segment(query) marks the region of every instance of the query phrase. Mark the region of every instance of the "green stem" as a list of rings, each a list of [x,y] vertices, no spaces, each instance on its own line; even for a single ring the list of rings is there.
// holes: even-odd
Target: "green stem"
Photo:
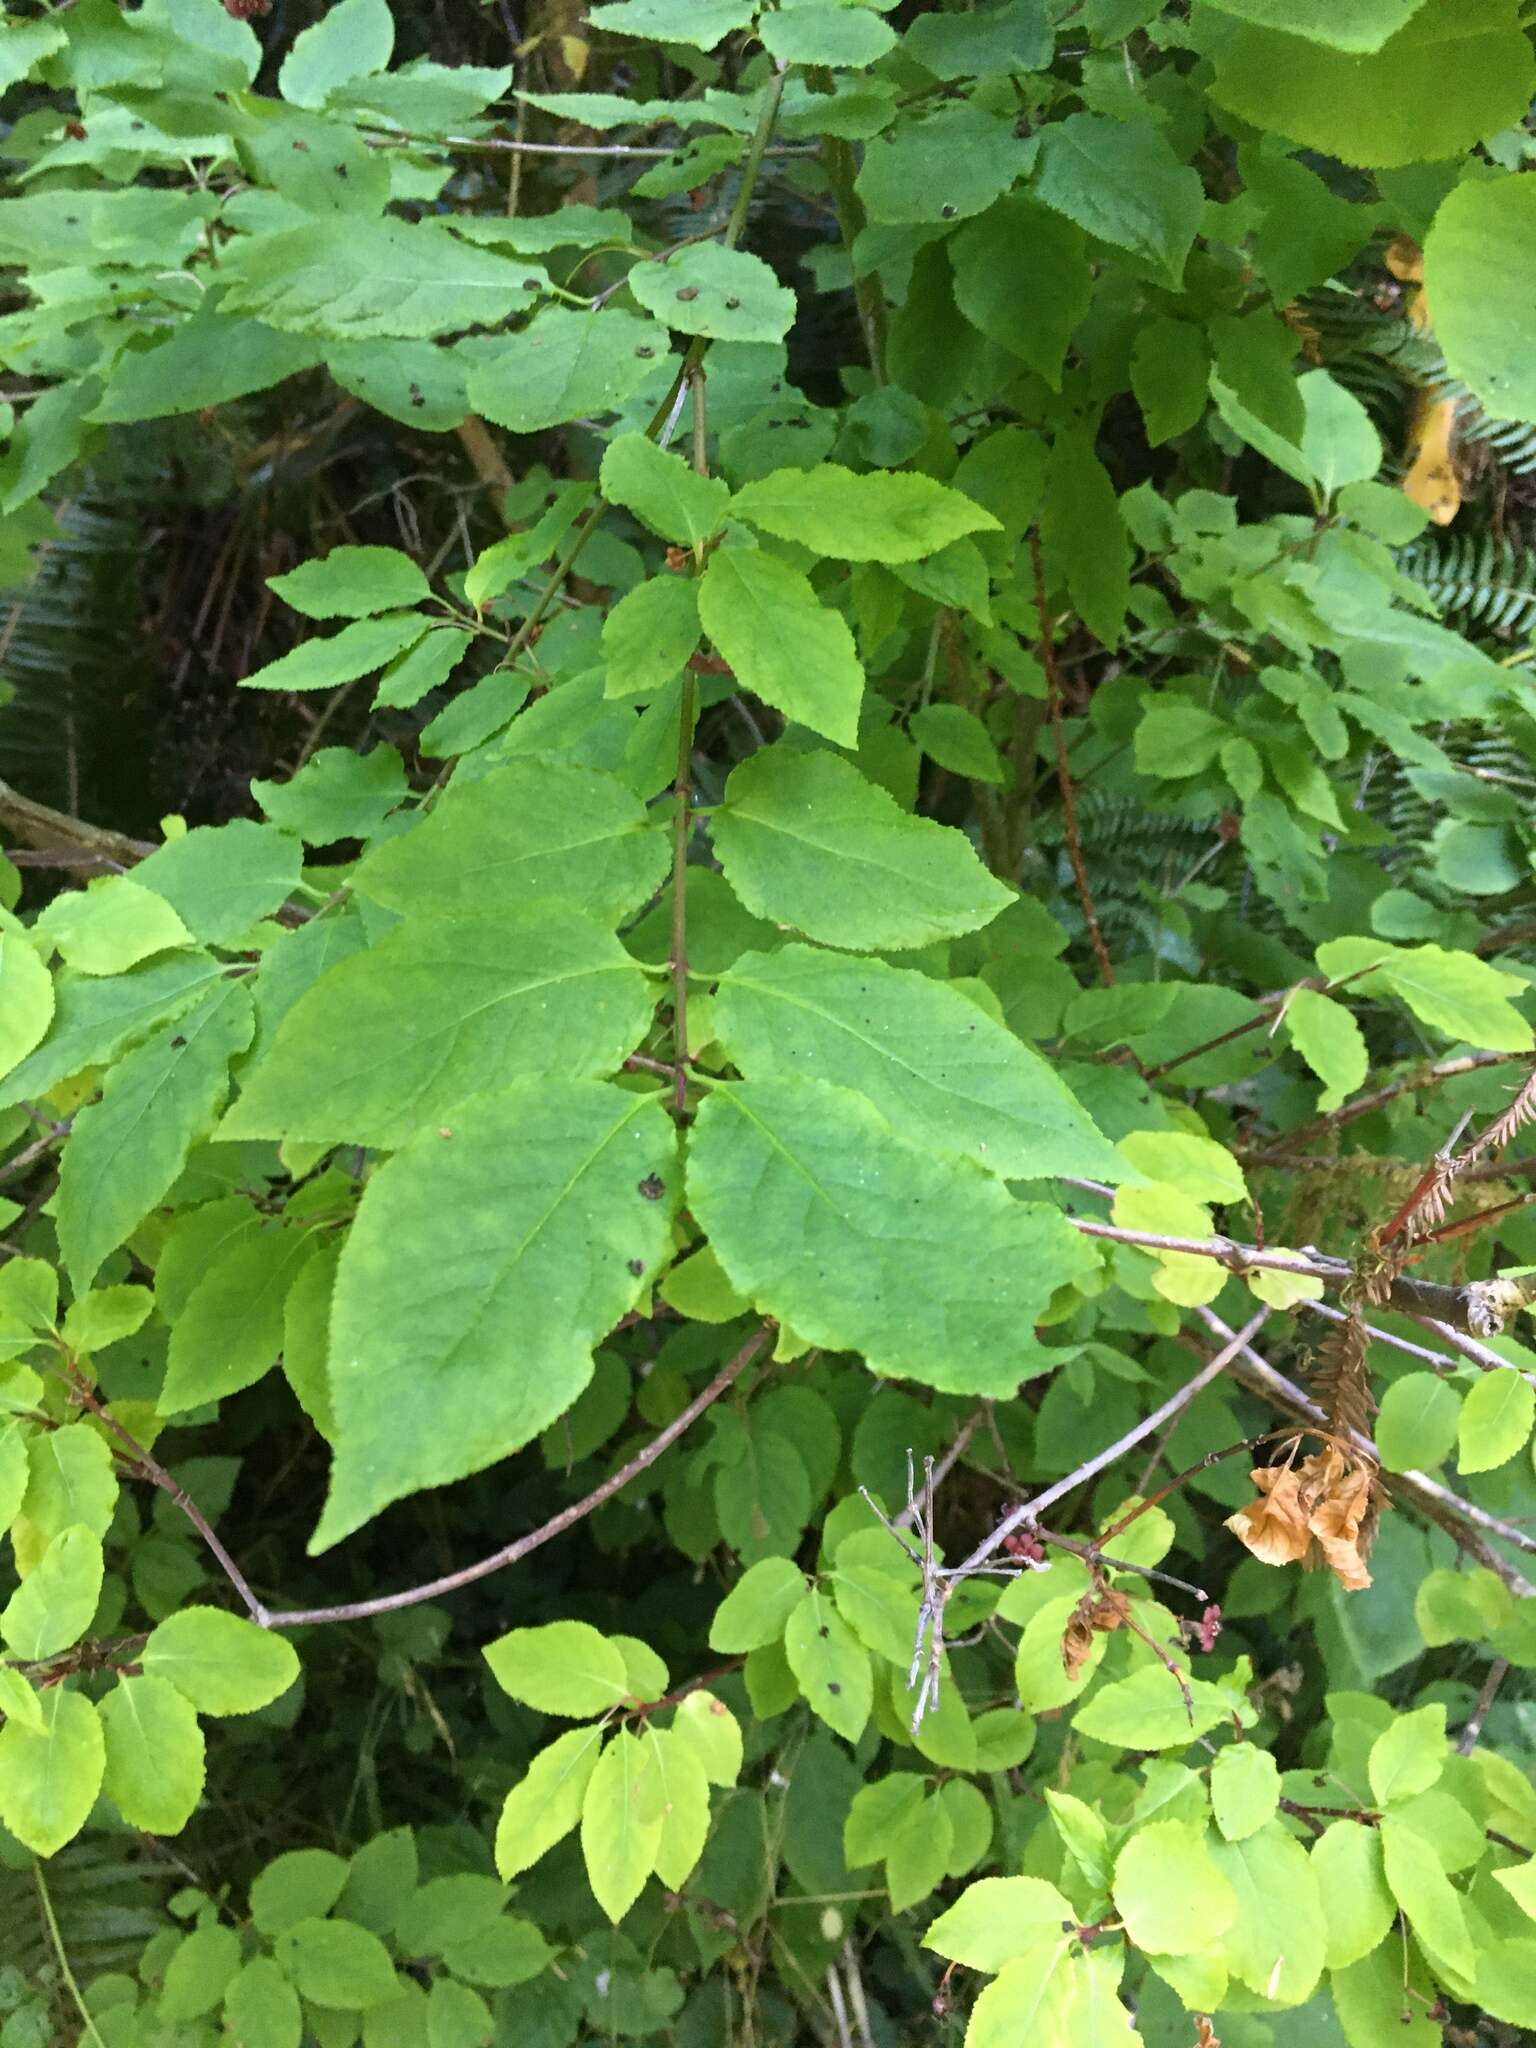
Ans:
[[[865,211],[855,189],[855,169],[852,148],[846,140],[828,137],[823,143],[822,158],[842,238],[852,264],[855,238],[866,222]],[[887,310],[883,288],[877,271],[860,277],[855,269],[853,283],[855,303],[873,375],[878,386],[886,383]]]
[[[65,1950],[53,1905],[40,1861],[34,1861],[33,1872],[43,1916],[62,1978],[80,2015],[87,2036],[99,2048],[105,2048],[105,2043],[87,2006]]]

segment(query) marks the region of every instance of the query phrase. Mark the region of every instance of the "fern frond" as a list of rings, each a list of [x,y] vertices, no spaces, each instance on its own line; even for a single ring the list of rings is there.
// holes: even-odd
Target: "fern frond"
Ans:
[[[1520,631],[1536,619],[1536,552],[1488,533],[1478,535],[1468,533],[1415,541],[1397,552],[1397,567],[1458,621],[1504,632]],[[1536,428],[1520,429],[1536,441]]]

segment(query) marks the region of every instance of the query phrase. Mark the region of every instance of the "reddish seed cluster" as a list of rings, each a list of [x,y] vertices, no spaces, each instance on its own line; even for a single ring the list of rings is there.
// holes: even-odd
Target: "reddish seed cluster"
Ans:
[[[1031,1532],[1012,1532],[1003,1538],[1003,1547],[1009,1556],[1028,1564],[1043,1564],[1045,1560],[1045,1551],[1038,1537]]]

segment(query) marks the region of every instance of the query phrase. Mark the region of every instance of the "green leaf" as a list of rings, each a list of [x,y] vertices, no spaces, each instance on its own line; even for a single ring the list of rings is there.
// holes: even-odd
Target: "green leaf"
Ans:
[[[743,1741],[740,1727],[730,1709],[710,1691],[699,1689],[689,1693],[677,1706],[671,1731],[675,1741],[693,1750],[709,1784],[730,1788],[736,1783],[743,1762]]]
[[[1034,2048],[1136,2048],[1141,2039],[1117,1994],[1124,1958],[1114,1949],[1079,1950],[1069,1934],[1055,1931],[1042,1935],[1033,1950],[1008,1964],[977,2000],[967,2032],[967,2048],[1013,2048],[1025,2040]]]
[[[19,1514],[27,1488],[29,1473],[28,1439],[14,1423],[8,1423],[0,1432],[0,1526],[8,1527]]]
[[[671,1732],[663,1732],[648,1722],[644,1737],[659,1777],[664,1810],[662,1833],[653,1864],[656,1874],[670,1891],[679,1891],[700,1860],[710,1826],[709,1780],[694,1749]]]
[[[732,494],[722,481],[697,474],[681,456],[662,450],[644,434],[625,434],[610,443],[601,463],[600,478],[603,497],[634,512],[651,530],[666,540],[689,546],[709,538],[723,523]]]
[[[60,24],[45,19],[17,21],[13,19],[0,30],[0,88],[7,88],[23,79],[36,64],[65,45],[65,34]]]
[[[303,2015],[298,1995],[271,1956],[257,1955],[243,1965],[225,1992],[224,2020],[234,2038],[248,2041],[260,2048],[300,2048],[303,2032]]]
[[[1421,6],[1424,0],[1207,0],[1222,12],[1260,26],[1284,30],[1290,34],[1346,51],[1369,52],[1380,48]]]
[[[1009,891],[986,872],[964,836],[926,819],[913,818],[849,764],[825,753],[797,754],[781,747],[764,749],[741,763],[727,781],[724,806],[710,820],[711,837],[728,882],[749,911],[771,923],[795,926],[817,942],[860,950],[900,950],[984,926],[1012,900]]]
[[[1425,0],[1395,34],[1368,53],[1327,47],[1302,36],[1206,13],[1197,28],[1200,48],[1217,67],[1211,93],[1219,104],[1262,128],[1354,165],[1391,167],[1459,156],[1482,138],[1522,120],[1536,84],[1536,63],[1509,0]],[[1454,75],[1455,91],[1445,91],[1445,79]]]
[[[50,1657],[76,1643],[89,1627],[100,1598],[103,1574],[101,1539],[85,1525],[71,1525],[51,1538],[42,1556],[0,1612],[0,1635],[17,1658],[30,1662]]]
[[[1091,1270],[1096,1260],[1054,1208],[1019,1202],[964,1161],[937,1158],[903,1142],[868,1103],[847,1089],[808,1079],[792,1083],[763,1081],[714,1090],[699,1112],[690,1149],[688,1201],[735,1288],[812,1343],[862,1352],[872,1370],[960,1393],[1010,1395],[1019,1381],[1050,1362],[1032,1334],[1056,1288]]]
[[[1131,548],[1111,480],[1086,433],[1058,433],[1048,460],[1041,537],[1050,571],[1064,582],[1073,604],[1089,629],[1107,648],[1119,643],[1130,593]]]
[[[843,1857],[850,1868],[860,1868],[884,1859],[910,1816],[921,1808],[926,1787],[925,1779],[911,1772],[894,1772],[863,1786],[852,1797],[843,1826],[842,1843]]]
[[[1000,524],[988,510],[958,491],[916,472],[876,472],[860,475],[831,462],[808,469],[782,469],[743,486],[732,503],[732,513],[776,536],[845,560],[907,562],[934,552],[968,533],[1000,531]]]
[[[576,1398],[592,1374],[592,1345],[635,1304],[671,1249],[667,1184],[675,1154],[675,1134],[660,1100],[598,1082],[537,1081],[473,1099],[456,1113],[450,1138],[426,1131],[372,1177],[340,1261],[333,1308],[330,1371],[336,1451],[330,1494],[311,1548],[323,1550],[404,1495],[481,1471],[531,1439]],[[435,1287],[422,1293],[419,1261],[436,1270]],[[494,1378],[484,1371],[488,1354],[509,1362]],[[550,1314],[552,1300],[569,1304],[564,1314]]]
[[[780,284],[763,258],[710,241],[682,245],[661,259],[635,264],[626,280],[635,299],[664,326],[678,332],[737,342],[761,343],[781,341],[795,319],[795,293]]]
[[[204,1742],[195,1711],[182,1694],[162,1677],[122,1675],[99,1709],[105,1748],[104,1789],[129,1825],[156,1834],[176,1834],[188,1823],[202,1793],[205,1771]]]
[[[446,681],[469,647],[473,636],[469,632],[443,627],[430,627],[414,645],[390,662],[380,679],[374,697],[374,708],[411,708],[429,692]]]
[[[299,1229],[267,1229],[239,1243],[212,1263],[198,1282],[174,1324],[159,1403],[161,1414],[173,1415],[226,1396],[255,1383],[273,1366],[284,1345],[286,1304],[293,1285],[316,1250],[314,1238]]]
[[[786,562],[755,548],[722,548],[713,554],[698,589],[699,620],[743,688],[842,746],[856,746],[864,677],[850,628],[839,614],[821,604],[809,580]]]
[[[937,1795],[924,1798],[897,1830],[886,1857],[886,1874],[891,1910],[898,1913],[906,1911],[937,1889],[946,1874],[953,1848],[953,1827],[948,1808]]]
[[[412,1958],[439,1957],[459,1939],[475,1934],[500,1919],[507,1899],[507,1887],[493,1879],[473,1872],[458,1872],[428,1879],[402,1906],[393,1924],[396,1950]]]
[[[1236,1898],[1215,1865],[1200,1833],[1178,1821],[1159,1821],[1140,1827],[1120,1851],[1114,1868],[1113,1901],[1132,1941],[1140,1948],[1159,1953],[1184,1954],[1206,1947],[1232,1924],[1237,1908]]]
[[[1424,1024],[1452,1039],[1464,1039],[1481,1048],[1498,1051],[1528,1051],[1534,1043],[1531,1026],[1508,999],[1524,991],[1525,983],[1466,952],[1451,952],[1437,946],[1396,947],[1374,939],[1342,938],[1328,941],[1317,949],[1317,964],[1332,982],[1349,976],[1355,994],[1396,994]]]
[[[516,1629],[486,1647],[484,1654],[497,1681],[510,1696],[545,1713],[584,1718],[605,1713],[631,1695],[625,1659],[620,1649],[588,1624],[576,1621],[561,1621],[538,1627]]]
[[[1527,1444],[1536,1416],[1536,1391],[1518,1370],[1513,1369],[1487,1372],[1477,1380],[1462,1402],[1458,1424],[1458,1470],[1464,1474],[1492,1470],[1508,1461]]]
[[[1279,1772],[1272,1754],[1251,1743],[1234,1743],[1222,1749],[1212,1761],[1210,1776],[1211,1803],[1217,1825],[1227,1841],[1241,1840],[1257,1831],[1274,1817],[1280,1796]]]
[[[400,550],[377,546],[338,546],[325,556],[305,562],[289,573],[267,579],[269,588],[295,610],[312,619],[362,618],[421,603],[431,596],[430,586],[420,568]]]
[[[608,4],[594,7],[588,15],[592,26],[605,33],[639,36],[667,43],[680,43],[704,50],[713,49],[730,31],[747,26],[755,10],[750,0],[608,0]]]
[[[1126,1168],[1046,1062],[957,991],[914,971],[790,944],[774,954],[744,953],[719,983],[712,1020],[715,1036],[747,1079],[775,1080],[805,1073],[866,1095],[900,1137],[935,1151],[960,1154],[1008,1181],[1065,1174],[1120,1180]]]
[[[779,1640],[790,1616],[807,1593],[804,1574],[787,1557],[767,1557],[750,1566],[716,1610],[709,1631],[710,1648],[725,1653],[748,1651]]]
[[[929,758],[956,774],[1000,786],[1006,778],[1005,770],[987,729],[976,715],[954,704],[929,704],[914,713],[908,723],[910,734]]]
[[[401,912],[486,913],[518,907],[535,898],[559,898],[601,922],[614,923],[635,911],[659,884],[669,861],[668,837],[650,821],[644,807],[616,777],[580,767],[533,760],[511,762],[463,788],[453,785],[426,820],[370,853],[356,871],[356,887],[374,900]]]
[[[644,1035],[655,1001],[645,973],[614,936],[578,912],[535,905],[520,913],[406,920],[372,948],[332,967],[294,1004],[220,1129],[224,1137],[280,1137],[394,1148],[428,1127],[442,1125],[465,1097],[526,1076],[579,1079],[615,1071]]]
[[[98,975],[119,974],[157,953],[191,944],[191,934],[174,908],[164,898],[125,875],[104,877],[82,891],[68,891],[57,896],[37,921],[37,928],[76,972]],[[24,992],[27,977],[13,958],[19,977],[18,996]]]
[[[360,620],[331,635],[314,636],[283,656],[241,679],[241,687],[262,690],[306,691],[332,689],[375,672],[423,638],[430,622],[413,611]]]
[[[166,1679],[201,1713],[218,1716],[246,1714],[266,1706],[286,1692],[299,1674],[299,1663],[289,1641],[238,1616],[207,1607],[186,1606],[163,1621],[149,1635],[140,1659],[145,1673]]]
[[[192,1144],[209,1132],[226,1092],[229,1060],[250,1041],[254,1019],[249,995],[240,984],[230,980],[115,1066],[107,1078],[100,1101],[79,1111],[61,1158],[57,1218],[60,1249],[77,1291],[89,1286],[107,1255],[127,1237],[172,1186]]]
[[[86,1697],[59,1684],[40,1695],[41,1730],[34,1729],[19,1718],[8,1718],[0,1733],[0,1821],[26,1848],[41,1856],[52,1856],[82,1829],[100,1789],[104,1766],[104,1744],[98,1711]]]
[[[429,2048],[489,2048],[494,2032],[494,2024],[490,2010],[478,1993],[450,1978],[437,1977],[428,1989],[426,2015]]]
[[[387,0],[336,0],[319,21],[299,34],[283,61],[278,80],[279,91],[287,102],[305,108],[319,108],[336,87],[386,68],[394,47],[394,22]]]
[[[1327,1968],[1337,1972],[1360,1960],[1384,1940],[1396,1917],[1396,1906],[1385,1883],[1380,1835],[1375,1829],[1350,1819],[1334,1820],[1313,1845],[1309,1859],[1321,1898],[1326,1902]]]
[[[1371,1747],[1368,1766],[1371,1789],[1377,1803],[1384,1806],[1414,1797],[1438,1781],[1446,1764],[1446,1711],[1443,1703],[1435,1703],[1398,1717]]]
[[[1447,1457],[1456,1442],[1462,1401],[1454,1389],[1430,1372],[1409,1373],[1389,1386],[1381,1402],[1375,1434],[1382,1461],[1389,1470],[1400,1472],[1417,1469],[1431,1470]]]
[[[549,282],[538,265],[472,246],[435,221],[369,220],[337,215],[275,233],[235,240],[222,253],[220,275],[228,284],[224,310],[250,312],[278,330],[345,341],[385,337],[420,339],[473,327],[493,327],[535,303]]]
[[[240,1941],[233,1929],[209,1919],[182,1938],[167,1963],[156,2015],[161,2022],[174,2023],[195,2020],[210,2012],[223,2000],[240,1964]]]
[[[860,7],[809,5],[763,14],[757,32],[771,54],[786,64],[793,63],[865,68],[895,47],[896,33],[881,18]]]
[[[840,1612],[864,1644],[897,1665],[909,1664],[917,1634],[918,1608],[916,1593],[901,1579],[867,1565],[851,1564],[839,1565],[830,1575],[833,1592]]]
[[[298,842],[276,829],[247,820],[237,820],[220,827],[195,829],[167,842],[138,866],[134,879],[167,899],[199,942],[218,945],[245,939],[257,920],[281,908],[299,883],[302,850]],[[147,971],[141,980],[146,993],[151,984]]]
[[[344,838],[368,838],[406,794],[407,785],[401,758],[393,747],[381,745],[362,755],[340,746],[317,751],[294,776],[283,782],[253,779],[250,789],[266,815],[280,829],[312,845],[323,846]]]
[[[307,1918],[324,1917],[338,1901],[347,1882],[350,1867],[345,1859],[322,1849],[303,1849],[284,1853],[265,1866],[253,1881],[250,1890],[251,1917],[259,1932],[271,1937]]]
[[[274,1957],[305,2000],[324,2008],[367,2011],[399,1996],[399,1982],[388,1952],[378,1937],[353,1921],[308,1918],[282,1931],[274,1943]]]
[[[540,1932],[528,1921],[502,1918],[446,1949],[444,1963],[455,1978],[494,1988],[507,1988],[536,1978],[548,1967],[555,1953]]]
[[[612,411],[633,395],[670,357],[665,326],[610,307],[600,312],[548,308],[521,332],[478,346],[471,360],[467,394],[472,409],[499,425],[517,432],[533,432],[587,415]]]
[[[656,1754],[625,1728],[620,1730],[602,1751],[587,1786],[581,1815],[581,1847],[590,1885],[600,1907],[616,1924],[637,1900],[661,1848],[665,1819],[665,1792]]]
[[[325,349],[325,363],[336,385],[390,418],[421,432],[446,432],[460,425],[468,412],[465,363],[447,348],[427,341],[331,342]]]
[[[1231,1697],[1199,1679],[1187,1681],[1195,1705],[1192,1721],[1173,1673],[1160,1664],[1145,1666],[1129,1676],[1101,1686],[1075,1716],[1073,1724],[1078,1733],[1121,1748],[1150,1750],[1183,1748],[1230,1717]]]
[[[1093,277],[1080,228],[1022,194],[1006,196],[961,230],[951,244],[955,301],[961,312],[986,337],[1022,360],[1058,389],[1068,342],[1090,307]],[[976,16],[927,16],[913,25],[971,22]]]
[[[53,980],[34,946],[20,932],[0,927],[0,1072],[8,1073],[19,1066],[45,1037],[56,1010]]]
[[[536,1754],[523,1778],[506,1795],[495,1837],[495,1865],[503,1880],[509,1880],[534,1863],[577,1825],[604,1733],[600,1727],[570,1730]]]
[[[1236,1897],[1237,1911],[1223,1938],[1228,1969],[1248,1990],[1277,2005],[1298,2005],[1311,1996],[1323,1966],[1326,1942],[1326,1908],[1306,1852],[1277,1819],[1241,1841],[1212,1840],[1211,1856]]]
[[[228,317],[212,306],[204,306],[151,347],[126,349],[118,356],[89,418],[94,422],[130,423],[200,412],[270,388],[319,364],[323,347],[308,336],[281,333],[253,318]]]
[[[1509,419],[1536,420],[1536,377],[1530,359],[1528,313],[1516,281],[1536,259],[1536,196],[1519,177],[1470,179],[1454,187],[1443,200],[1426,240],[1424,255],[1426,290],[1434,296],[1436,337],[1444,348],[1451,374],[1466,384],[1492,416]]]
[[[1381,440],[1361,400],[1324,371],[1318,369],[1301,377],[1296,384],[1305,408],[1305,422],[1300,442],[1302,454],[1326,496],[1331,497],[1340,487],[1374,478],[1382,462]]]
[[[1200,218],[1203,196],[1199,175],[1177,157],[1161,129],[1150,119],[1121,120],[1081,111],[1046,125],[1041,133],[1039,166],[1031,187],[1032,196],[1103,242],[1140,256],[1174,288],[1179,284]]]
[[[50,1538],[77,1524],[95,1535],[104,1538],[116,1509],[119,1489],[108,1440],[89,1424],[83,1422],[34,1434],[27,1446],[28,1479],[22,1509],[29,1521]]]
[[[867,1724],[873,1703],[873,1679],[869,1654],[852,1634],[825,1593],[811,1587],[790,1614],[785,1628],[784,1651],[801,1691],[814,1712],[848,1742],[856,1742]]]
[[[1191,322],[1160,316],[1139,324],[1133,347],[1130,372],[1132,390],[1143,412],[1148,442],[1155,448],[1195,426],[1203,418],[1209,394],[1210,352],[1204,332]]]
[[[1368,1072],[1368,1055],[1364,1036],[1355,1018],[1341,1002],[1308,988],[1294,991],[1285,1006],[1284,1021],[1293,1046],[1325,1086],[1317,1107],[1325,1113],[1339,1107],[1346,1098],[1362,1086]]]
[[[928,1928],[922,1945],[968,1968],[994,1973],[1037,1950],[1043,1938],[1060,1936],[1064,1923],[1077,1919],[1071,1905],[1057,1887],[1035,1877],[997,1877],[980,1879]]]
[[[701,632],[698,607],[698,583],[692,578],[665,572],[634,587],[615,605],[604,620],[602,642],[606,668],[605,693],[608,697],[651,696],[661,690],[678,674],[698,646]]]
[[[904,51],[936,76],[947,81],[964,77],[1043,70],[1050,63],[1054,41],[1044,0],[994,0],[961,14],[922,14],[913,21],[903,40]]]
[[[1009,123],[963,99],[945,101],[923,117],[909,119],[890,129],[867,148],[855,187],[871,222],[890,224],[936,222],[966,218],[982,212],[1020,177],[1032,158],[1033,145],[1016,137]]]
[[[1429,1841],[1406,1821],[1385,1815],[1380,1825],[1386,1883],[1433,1962],[1438,1958],[1451,1969],[1467,1976],[1475,1970],[1474,1952],[1460,1894],[1451,1886]]]

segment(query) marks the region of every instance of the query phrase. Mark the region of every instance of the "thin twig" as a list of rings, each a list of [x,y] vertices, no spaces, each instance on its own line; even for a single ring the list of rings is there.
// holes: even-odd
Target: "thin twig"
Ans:
[[[1464,1757],[1470,1756],[1477,1744],[1485,1719],[1510,1668],[1508,1661],[1500,1656],[1492,1661],[1479,1693],[1473,1712],[1461,1732],[1456,1745],[1459,1754]]]
[[[770,1333],[765,1326],[754,1333],[727,1364],[687,1406],[619,1470],[577,1502],[559,1512],[544,1524],[473,1564],[400,1592],[331,1607],[262,1614],[260,1618],[267,1628],[279,1629],[361,1619],[400,1610],[453,1592],[516,1563],[586,1518],[652,1465],[727,1390],[764,1347]]]
[[[1229,1341],[1196,1375],[1148,1416],[1061,1480],[1012,1510],[960,1564],[946,1571],[945,1576],[956,1579],[975,1573],[1004,1548],[1007,1538],[1022,1526],[1036,1524],[1042,1511],[1116,1462],[1125,1452],[1154,1433],[1192,1401],[1224,1371],[1237,1354],[1266,1322],[1270,1309],[1261,1308],[1238,1333],[1227,1332]]]
[[[362,139],[373,148],[413,146],[494,154],[525,154],[580,158],[670,159],[681,155],[678,146],[620,144],[594,145],[554,143],[502,137],[431,137],[405,132],[366,135]],[[762,154],[775,157],[807,157],[816,155],[819,145],[789,143],[769,146]]]
[[[161,1490],[191,1523],[219,1565],[253,1620],[264,1627],[268,1624],[268,1612],[252,1590],[246,1578],[198,1506],[162,1464],[110,1412],[76,1368],[65,1375],[73,1395],[123,1447],[144,1478]]]
[[[1064,833],[1079,900],[1102,983],[1106,988],[1115,986],[1114,969],[1101,932],[1083,858],[1062,713],[1061,682],[1048,603],[1038,528],[1032,528],[1029,536],[1040,636],[1041,660],[1047,682],[1048,708],[1055,744],[1057,778],[1063,809]]]
[[[1436,1087],[1445,1081],[1484,1068],[1528,1057],[1517,1053],[1483,1052],[1454,1058],[1415,1068],[1413,1072],[1397,1081],[1375,1089],[1282,1135],[1268,1150],[1240,1153],[1243,1163],[1259,1166],[1288,1163],[1295,1149],[1318,1136],[1352,1122],[1406,1093]]]
[[[933,1483],[935,1487],[941,1485],[963,1456],[977,1430],[986,1418],[986,1408],[982,1407],[975,1411],[961,1427],[945,1452],[935,1465],[933,1471]],[[894,1516],[894,1526],[898,1528],[910,1526],[914,1512],[913,1502]]]

